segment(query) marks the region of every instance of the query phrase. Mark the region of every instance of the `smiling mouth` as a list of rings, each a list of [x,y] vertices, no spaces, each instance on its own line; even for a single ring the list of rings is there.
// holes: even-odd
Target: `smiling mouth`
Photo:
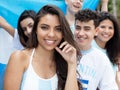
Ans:
[[[45,40],[45,41],[48,45],[52,45],[55,44],[55,40]]]
[[[103,37],[108,38],[111,36],[109,35],[102,35]]]
[[[72,5],[76,8],[79,9],[80,7],[81,6]]]

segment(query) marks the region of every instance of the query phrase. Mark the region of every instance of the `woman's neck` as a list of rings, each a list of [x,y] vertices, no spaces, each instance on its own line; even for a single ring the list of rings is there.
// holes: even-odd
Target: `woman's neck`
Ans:
[[[53,77],[55,75],[56,71],[56,64],[54,58],[54,54],[53,53],[55,52],[51,51],[49,51],[42,49],[44,48],[38,47],[40,48],[35,48],[35,52],[33,56],[33,62],[32,63],[33,67],[38,75],[43,78],[47,79]]]
[[[100,48],[105,49],[105,47],[106,43],[101,41],[102,40],[98,40],[96,37],[95,40],[97,44]]]
[[[44,49],[40,47],[41,48],[36,48],[35,51],[35,56],[39,58],[41,60],[42,60],[47,63],[47,62],[50,63],[54,61],[54,51],[49,51]]]

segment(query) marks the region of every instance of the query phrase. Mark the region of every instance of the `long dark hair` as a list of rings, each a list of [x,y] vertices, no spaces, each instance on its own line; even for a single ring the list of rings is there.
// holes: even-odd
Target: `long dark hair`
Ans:
[[[20,16],[18,20],[18,25],[17,26],[18,32],[20,39],[21,44],[25,47],[28,45],[26,45],[27,43],[29,38],[24,34],[24,30],[22,28],[20,24],[22,20],[23,20],[29,17],[30,18],[34,20],[32,21],[34,21],[36,14],[36,12],[32,10],[24,10]]]
[[[108,19],[109,20],[113,23],[114,29],[114,34],[112,38],[106,43],[105,48],[107,52],[107,54],[110,60],[113,65],[117,62],[116,58],[119,52],[119,46],[120,48],[119,44],[120,40],[120,35],[119,26],[117,20],[113,15],[108,12],[100,12],[100,15],[99,22],[101,22]]]
[[[63,38],[61,41],[61,44],[64,40],[66,41],[76,48],[77,52],[77,59],[79,62],[80,58],[80,50],[77,45],[77,44],[74,39],[73,35],[71,31],[68,23],[64,15],[60,10],[60,9],[55,6],[51,5],[47,5],[43,7],[42,7],[38,13],[37,14],[35,20],[33,29],[31,35],[32,35],[29,43],[31,43],[28,46],[28,48],[36,48],[38,46],[37,33],[36,35],[37,27],[37,26],[42,17],[48,14],[55,15],[57,15],[59,19],[61,27]],[[55,49],[54,56],[56,64],[56,71],[58,78],[58,90],[64,90],[65,85],[67,76],[68,68],[67,62],[64,59]],[[79,90],[81,90],[81,86],[80,82],[78,82],[79,86]]]

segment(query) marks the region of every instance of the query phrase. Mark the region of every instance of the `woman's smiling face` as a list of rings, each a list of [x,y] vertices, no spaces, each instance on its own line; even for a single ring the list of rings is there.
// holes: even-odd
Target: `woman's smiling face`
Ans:
[[[62,35],[61,26],[57,15],[54,15],[48,14],[44,16],[40,19],[40,20],[37,27],[37,36],[39,44],[39,46],[40,46],[45,49],[48,50],[53,50],[61,41],[63,37]]]

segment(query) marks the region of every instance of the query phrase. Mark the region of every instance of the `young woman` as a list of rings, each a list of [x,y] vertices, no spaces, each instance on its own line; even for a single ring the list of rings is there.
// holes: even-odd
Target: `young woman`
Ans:
[[[27,10],[23,11],[19,18],[17,28],[17,30],[14,29],[4,18],[0,16],[0,26],[6,30],[13,38],[13,43],[15,48],[19,50],[24,49],[26,46],[26,44],[28,40],[32,30],[33,26],[36,13],[37,12],[35,12],[32,10]]]
[[[116,63],[118,62],[118,59],[115,58],[119,56],[118,55],[120,52],[119,46],[120,44],[119,45],[120,40],[120,36],[119,27],[118,23],[116,19],[113,15],[108,12],[100,12],[100,14],[99,23],[100,23],[98,27],[98,31],[97,35],[94,39],[93,43],[92,44],[100,50],[107,55],[113,67],[115,74],[116,76],[117,67]],[[120,83],[116,83],[119,85]]]
[[[42,8],[41,9],[37,14],[34,25],[31,35],[32,35],[29,42],[28,47],[27,49],[21,51],[17,51],[12,54],[8,63],[8,64],[5,75],[4,86],[4,90],[53,90],[82,90],[80,84],[77,80],[77,73],[76,69],[78,60],[80,56],[79,52],[79,48],[77,46],[75,41],[74,40],[73,35],[66,20],[64,15],[58,8],[54,6],[47,5]]]
[[[99,24],[98,29],[99,29],[96,38],[95,36],[95,41],[93,45],[105,53],[106,53],[110,60],[113,65],[118,61],[115,60],[117,60],[116,58],[119,52],[119,39],[120,41],[119,37],[120,39],[119,27],[118,23],[115,17],[108,12],[100,12]]]

